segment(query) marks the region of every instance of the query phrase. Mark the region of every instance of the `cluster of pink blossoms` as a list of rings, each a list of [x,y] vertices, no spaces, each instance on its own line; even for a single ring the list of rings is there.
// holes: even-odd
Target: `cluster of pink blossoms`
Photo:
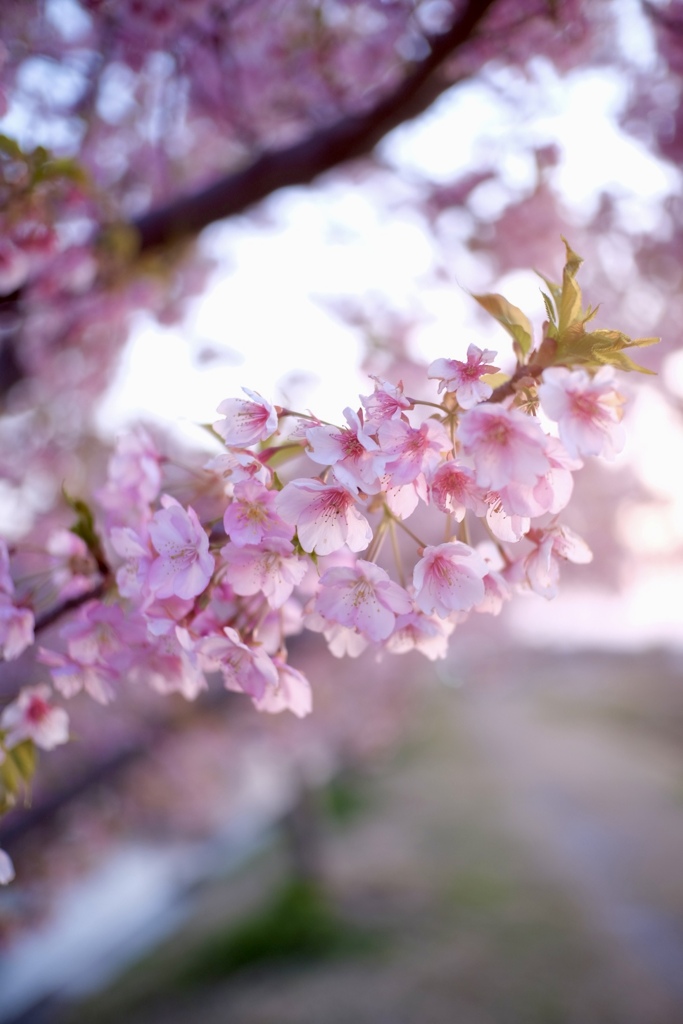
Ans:
[[[287,639],[306,628],[323,634],[333,655],[357,655],[367,647],[396,654],[415,649],[432,659],[445,657],[450,634],[472,611],[496,614],[515,591],[531,590],[548,598],[556,595],[560,561],[587,562],[592,557],[585,543],[557,519],[572,493],[572,475],[585,455],[613,455],[622,447],[621,404],[609,366],[594,374],[557,365],[542,372],[536,402],[520,404],[519,391],[492,388],[495,353],[469,346],[466,361],[439,359],[430,365],[427,376],[439,382],[440,402],[407,397],[401,385],[378,380],[357,411],[347,407],[341,427],[274,406],[254,392],[222,402],[214,429],[226,447],[205,465],[194,503],[183,504],[164,490],[163,461],[143,430],[122,440],[110,462],[107,482],[99,491],[88,592],[87,545],[74,536],[72,580],[60,562],[60,592],[77,607],[60,628],[55,645],[40,648],[39,660],[48,667],[55,690],[67,699],[82,690],[103,704],[112,699],[123,678],[146,681],[162,692],[176,691],[191,699],[206,687],[206,674],[219,673],[228,689],[246,693],[259,710],[307,715],[311,707],[310,683],[287,660]],[[34,687],[24,691],[0,718],[0,751],[27,736],[46,749],[67,739],[66,713],[49,705],[49,691]],[[32,641],[32,613],[14,605],[5,552],[0,581],[4,656],[14,658]]]

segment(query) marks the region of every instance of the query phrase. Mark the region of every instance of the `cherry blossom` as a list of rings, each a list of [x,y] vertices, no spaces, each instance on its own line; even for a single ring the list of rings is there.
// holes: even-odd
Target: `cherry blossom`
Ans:
[[[455,627],[455,622],[426,614],[417,608],[408,613],[397,616],[394,632],[389,637],[386,642],[386,649],[393,654],[401,654],[414,650],[419,652],[432,661],[445,658],[448,652],[448,640]]]
[[[206,462],[204,468],[222,477],[226,484],[233,484],[247,480],[256,479],[265,485],[270,482],[271,474],[267,466],[256,457],[253,452],[246,449],[232,448],[228,451],[221,453]]]
[[[13,660],[19,657],[34,641],[34,614],[30,609],[17,607],[4,595],[0,595],[0,651],[4,660]]]
[[[486,491],[476,485],[473,471],[455,460],[450,459],[440,465],[431,477],[430,486],[430,495],[433,502],[442,512],[453,516],[459,523],[463,520],[468,510],[481,517],[487,513]]]
[[[536,546],[524,559],[522,565],[530,589],[547,599],[551,599],[557,595],[560,568],[558,558],[580,564],[585,564],[591,561],[593,556],[585,541],[567,527],[556,525],[546,530],[530,531],[529,538]]]
[[[218,406],[217,411],[223,415],[224,419],[215,422],[212,427],[228,445],[242,447],[254,444],[272,435],[277,427],[277,413],[274,407],[256,392],[243,387],[243,392],[249,396],[249,401],[236,398],[227,398]]]
[[[394,486],[390,475],[385,475],[382,480],[382,489],[387,509],[396,517],[402,520],[408,518],[415,510],[421,502],[428,503],[428,490],[425,476],[421,473],[416,479],[406,484]]]
[[[395,385],[374,376],[375,386],[373,394],[368,396],[361,396],[361,400],[366,412],[366,427],[376,429],[386,420],[399,419],[409,410],[413,408],[413,402],[403,394],[404,390],[401,380]]]
[[[327,643],[329,652],[335,657],[339,658],[348,657],[357,658],[369,647],[369,641],[360,633],[356,629],[339,624],[330,622],[314,609],[306,614],[305,620],[306,628],[314,632],[318,632],[323,634]]]
[[[176,626],[162,634],[155,636],[153,642],[149,642],[139,654],[132,669],[131,676],[133,680],[139,679],[162,694],[179,693],[187,700],[194,700],[202,691],[207,689],[207,681],[199,661],[199,656],[189,635],[188,631]]]
[[[109,460],[106,484],[95,493],[101,506],[108,512],[111,523],[137,525],[140,520],[149,517],[149,505],[158,497],[161,480],[160,455],[151,437],[145,429],[139,426],[135,431],[123,435],[118,439],[115,451]]]
[[[533,485],[550,470],[546,437],[537,421],[515,409],[508,409],[494,404],[482,404],[465,413],[460,422],[457,433],[463,452],[474,460],[475,481],[482,487],[497,490],[512,482]]]
[[[428,547],[414,568],[413,581],[416,591],[416,603],[421,610],[428,614],[435,613],[444,619],[455,611],[469,610],[484,599],[485,593],[483,578],[488,574],[488,568],[482,558],[468,545],[458,542],[449,543]]]
[[[51,574],[61,600],[68,600],[86,592],[91,588],[93,575],[97,571],[97,567],[84,540],[69,530],[59,528],[50,535],[47,545],[47,551],[55,559]]]
[[[34,641],[34,614],[31,609],[18,606],[14,600],[15,587],[10,568],[9,550],[6,543],[0,538],[0,653],[5,660],[16,660]]]
[[[0,729],[5,731],[4,744],[9,749],[29,739],[44,750],[52,750],[57,746],[67,742],[69,738],[69,719],[65,709],[50,704],[51,694],[50,688],[43,684],[22,688],[18,697],[5,708],[0,716]]]
[[[381,489],[381,478],[388,457],[380,450],[380,445],[367,431],[360,416],[351,409],[346,407],[344,413],[348,426],[340,429],[323,425],[310,427],[305,431],[309,446],[309,457],[317,463],[332,466],[336,479],[344,486],[357,492],[359,488],[368,493],[375,493]]]
[[[394,630],[397,614],[406,614],[412,610],[412,600],[402,587],[391,581],[386,571],[372,563],[359,559],[353,567],[336,567],[325,572],[320,581],[320,588],[314,607],[325,619],[356,630],[372,641],[385,640]]]
[[[7,543],[0,537],[0,593],[10,597],[14,594],[14,582],[10,567],[10,557]]]
[[[564,367],[550,367],[545,372],[538,392],[543,410],[550,418],[558,423],[560,438],[570,456],[601,455],[611,460],[622,450],[625,440],[625,432],[621,422],[623,398],[615,389],[615,375],[611,366],[603,366],[592,377],[583,369],[570,370]]]
[[[164,507],[155,514],[148,526],[150,538],[158,556],[151,564],[147,581],[157,597],[162,598],[175,595],[182,598],[193,598],[206,589],[215,566],[215,559],[209,552],[209,539],[194,510],[189,506],[186,512],[175,499],[166,496],[162,501]]]
[[[13,881],[15,877],[15,870],[11,859],[8,854],[4,850],[0,848],[0,885],[6,885]]]
[[[243,597],[262,593],[272,608],[280,608],[290,596],[295,586],[300,583],[307,570],[307,564],[294,553],[293,545],[288,541],[273,538],[263,547],[255,545],[237,546],[231,543],[221,548],[221,554],[226,570],[226,578],[235,593]]]
[[[292,534],[291,528],[279,518],[275,510],[276,494],[255,480],[251,479],[235,484],[233,499],[227,507],[223,517],[224,528],[232,543],[237,546],[254,545],[274,538],[289,540]]]
[[[83,690],[99,703],[104,705],[110,702],[115,696],[116,685],[120,678],[116,671],[105,665],[83,663],[65,653],[41,647],[38,655],[39,661],[49,667],[54,686],[64,697],[69,698]]]
[[[226,688],[246,693],[257,701],[263,699],[269,687],[276,688],[278,684],[278,671],[272,660],[260,646],[251,647],[242,642],[237,631],[229,627],[225,627],[221,634],[205,637],[197,642],[197,650],[208,671],[220,671],[223,675]]]
[[[276,685],[267,687],[262,697],[253,701],[257,710],[269,713],[280,713],[285,710],[290,711],[299,718],[305,717],[312,712],[312,696],[310,683],[302,673],[278,658],[274,658],[273,663],[277,669],[278,677]]]
[[[498,354],[494,351],[480,348],[474,344],[470,344],[467,351],[467,362],[442,358],[434,360],[430,365],[427,372],[428,378],[440,380],[438,391],[454,392],[461,409],[470,409],[479,402],[486,401],[492,394],[492,387],[480,378],[485,375],[497,373],[498,367],[490,363]]]
[[[368,521],[358,509],[353,495],[343,486],[328,485],[316,479],[299,479],[288,482],[278,496],[277,508],[281,517],[297,529],[297,536],[304,551],[324,555],[338,550],[346,544],[355,553],[364,550],[372,539],[372,530]]]
[[[388,458],[386,473],[394,487],[414,482],[421,473],[427,473],[438,465],[445,454],[451,451],[452,445],[445,428],[440,424],[430,420],[415,428],[402,420],[387,420],[379,426],[378,435],[382,450]]]

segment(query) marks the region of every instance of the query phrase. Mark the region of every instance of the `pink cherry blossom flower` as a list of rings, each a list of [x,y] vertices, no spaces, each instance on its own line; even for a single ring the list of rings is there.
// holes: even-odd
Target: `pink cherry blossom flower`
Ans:
[[[195,646],[207,671],[221,671],[227,689],[246,693],[256,700],[262,699],[269,687],[276,687],[278,683],[278,672],[272,660],[260,646],[250,647],[242,642],[238,633],[230,627],[225,627],[222,633],[201,638]]]
[[[524,559],[523,566],[527,582],[531,590],[549,600],[557,596],[560,568],[558,558],[580,564],[588,564],[592,559],[592,554],[584,540],[567,527],[556,524],[548,529],[530,531],[527,538],[534,542],[535,546],[531,553]]]
[[[532,485],[512,481],[498,491],[498,497],[503,509],[509,514],[518,516],[536,518],[546,513],[557,514],[568,504],[573,490],[573,471],[582,467],[582,462],[569,456],[560,441],[556,438],[548,436],[546,440],[546,452],[551,468]]]
[[[0,885],[8,885],[15,877],[15,873],[12,861],[8,854],[2,849],[0,849]]]
[[[0,538],[0,592],[11,597],[14,593],[14,583],[10,569],[10,559],[8,546],[4,539]]]
[[[322,633],[326,639],[330,653],[335,657],[339,658],[348,657],[355,658],[361,655],[368,647],[368,640],[361,634],[354,629],[337,623],[331,623],[316,611],[312,610],[306,614],[305,623],[306,628],[314,632]]]
[[[474,606],[474,611],[479,613],[490,614],[494,616],[500,615],[504,602],[510,598],[512,594],[510,587],[504,577],[500,572],[491,571],[484,578],[485,595],[483,600]]]
[[[148,644],[133,669],[131,676],[132,681],[141,680],[161,694],[179,693],[187,700],[194,700],[207,686],[206,678],[199,664],[199,659],[187,630],[177,627],[160,636],[156,636],[153,643]]]
[[[480,379],[484,375],[497,372],[498,368],[488,362],[496,357],[496,351],[479,349],[475,344],[470,344],[467,351],[467,361],[463,362],[459,360],[440,358],[430,364],[427,375],[430,379],[440,379],[438,391],[454,392],[459,405],[464,409],[470,409],[475,405],[488,399],[492,393],[492,387]]]
[[[391,580],[386,572],[374,563],[358,560],[354,567],[336,567],[325,572],[320,581],[320,589],[315,602],[315,609],[327,620],[356,630],[373,642],[384,640],[394,631],[397,614],[406,614],[412,610],[412,600],[403,588]]]
[[[239,547],[231,542],[220,550],[227,569],[226,578],[234,592],[240,596],[263,595],[272,608],[280,608],[290,596],[294,587],[302,580],[308,569],[306,562],[294,553],[293,545],[289,541],[273,538],[264,546],[251,545]]]
[[[490,504],[486,514],[486,522],[494,536],[503,542],[516,543],[525,535],[530,526],[530,517],[506,512],[500,497],[496,492],[490,492],[487,497]]]
[[[492,543],[481,543],[477,549],[488,566],[489,571],[484,578],[485,596],[483,600],[474,607],[474,611],[481,613],[497,616],[502,609],[503,603],[512,596],[512,591],[501,571],[506,567],[499,551]]]
[[[355,491],[361,488],[367,493],[377,493],[380,489],[380,477],[384,471],[386,456],[382,453],[376,440],[367,432],[359,415],[348,407],[343,411],[349,427],[341,428],[322,425],[307,428],[305,432],[309,445],[309,457],[318,464],[334,467],[334,475],[341,484]]]
[[[115,694],[115,685],[120,678],[119,674],[110,668],[100,665],[84,665],[75,659],[63,653],[40,647],[38,660],[49,667],[54,686],[66,698],[72,697],[83,689],[97,702],[104,705],[110,702]]]
[[[413,482],[393,487],[391,478],[387,475],[382,478],[382,488],[385,498],[386,506],[395,516],[403,520],[408,518],[415,510],[421,500],[428,504],[428,491],[425,476],[421,473]]]
[[[94,560],[85,542],[70,530],[57,528],[50,536],[47,545],[47,550],[54,560],[51,570],[51,578],[61,600],[69,599],[84,593],[92,587],[93,577],[97,570]]]
[[[304,627],[303,613],[301,603],[294,597],[289,598],[280,609],[269,609],[264,616],[263,603],[256,597],[252,599],[254,609],[253,626],[252,632],[256,632],[259,643],[264,651],[272,657],[283,653],[285,646],[285,638],[300,634]],[[246,628],[251,628],[251,624],[247,623]]]
[[[367,413],[366,427],[377,429],[380,424],[388,420],[399,419],[408,410],[413,408],[413,403],[403,393],[403,385],[402,380],[395,386],[374,376],[375,386],[373,394],[369,396],[361,396],[361,401]]]
[[[43,750],[50,750],[69,741],[68,714],[63,708],[53,706],[50,702],[51,694],[50,688],[44,684],[22,688],[17,698],[6,707],[0,716],[0,728],[6,732],[4,743],[8,749],[26,740],[30,740]]]
[[[0,538],[0,656],[6,660],[16,660],[34,641],[34,614],[30,609],[17,606],[13,601],[14,583],[10,570],[9,550],[5,541]]]
[[[485,593],[483,579],[489,571],[485,562],[477,552],[467,545],[458,541],[425,548],[423,556],[414,568],[413,581],[416,591],[416,602],[419,608],[428,614],[435,613],[445,619],[454,611],[467,611],[483,600]]]
[[[147,526],[143,525],[137,530],[127,526],[112,528],[109,535],[111,546],[117,555],[125,559],[124,564],[116,571],[116,580],[120,595],[134,600],[140,607],[145,607],[153,598],[153,594],[148,585],[149,569],[156,556],[149,537]]]
[[[463,520],[468,509],[480,517],[485,515],[488,507],[485,497],[487,491],[477,486],[472,470],[451,459],[442,464],[432,476],[430,484],[430,493],[432,501],[442,512],[452,515],[458,523]]]
[[[532,485],[551,468],[546,450],[547,439],[537,420],[515,409],[507,409],[496,404],[481,404],[462,415],[457,433],[464,453],[473,460],[476,483],[481,487],[497,490],[512,482]]]
[[[391,480],[391,486],[400,486],[414,481],[421,473],[433,470],[444,455],[451,451],[452,445],[448,434],[442,425],[431,419],[415,428],[403,420],[388,420],[379,427],[378,436],[382,450],[389,459],[386,466],[386,474]]]
[[[244,480],[256,479],[265,485],[269,482],[272,475],[270,470],[250,451],[246,449],[233,448],[212,458],[205,464],[204,468],[222,477],[228,486]]]
[[[0,654],[6,660],[16,660],[34,641],[34,614],[30,609],[18,607],[4,595],[0,595]]]
[[[271,539],[291,540],[292,528],[282,520],[275,510],[276,492],[270,491],[256,480],[248,480],[235,484],[233,500],[226,509],[223,519],[224,528],[232,543],[237,546],[256,545]]]
[[[397,616],[395,630],[386,642],[386,649],[393,654],[402,654],[412,650],[418,651],[432,661],[445,658],[448,651],[448,638],[456,626],[453,621],[428,615],[418,609],[414,609],[409,613]]]
[[[118,605],[106,605],[94,600],[80,608],[77,616],[61,628],[60,633],[67,646],[67,654],[45,649],[40,649],[39,660],[50,667],[54,686],[67,698],[84,689],[98,702],[106,704],[114,697],[114,686],[130,669],[147,634],[143,619],[133,613],[127,613]]]
[[[209,553],[209,539],[194,510],[189,506],[186,512],[175,499],[165,496],[161,499],[163,508],[156,513],[149,524],[149,535],[158,555],[149,568],[148,584],[159,598],[177,596],[186,599],[193,598],[203,592],[209,584],[215,565],[214,557]]]
[[[102,666],[117,674],[123,674],[128,670],[135,656],[135,648],[145,641],[146,633],[145,625],[141,617],[125,612],[120,605],[107,605],[93,599],[81,607],[77,617],[69,621],[62,627],[60,634],[67,643],[67,649],[70,657],[83,666]]]
[[[368,522],[358,509],[354,497],[345,487],[325,484],[315,479],[298,479],[287,483],[277,498],[277,510],[282,518],[296,528],[299,541],[304,551],[324,555],[338,550],[346,544],[353,551],[357,552],[365,549],[372,539],[372,531]]]
[[[278,421],[277,410],[257,393],[246,388],[242,388],[243,392],[249,396],[249,401],[238,398],[226,398],[217,408],[217,412],[223,415],[224,419],[214,422],[213,428],[229,446],[243,447],[251,445],[265,439],[274,433],[277,428]]]
[[[257,710],[272,713],[279,713],[287,709],[300,718],[307,716],[312,711],[312,699],[310,683],[301,672],[284,662],[279,658],[274,658],[273,662],[278,672],[278,680],[276,685],[265,690],[263,697],[254,700],[254,704]]]
[[[551,367],[545,370],[538,392],[543,411],[558,424],[560,438],[570,456],[601,455],[611,460],[622,450],[625,440],[625,432],[621,423],[623,398],[614,388],[615,380],[613,367],[603,366],[592,378],[585,370],[579,369],[571,371],[564,367]]]
[[[150,435],[139,426],[136,430],[119,438],[114,452],[109,461],[106,485],[95,493],[98,500],[114,522],[130,524],[149,517],[148,507],[158,496],[161,483],[160,455]]]

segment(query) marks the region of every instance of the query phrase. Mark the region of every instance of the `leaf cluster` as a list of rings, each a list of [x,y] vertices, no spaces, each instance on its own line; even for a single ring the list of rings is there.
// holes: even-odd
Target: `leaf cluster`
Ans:
[[[610,365],[620,370],[649,374],[653,372],[635,363],[628,353],[629,349],[648,346],[657,343],[659,339],[651,337],[632,339],[622,332],[608,329],[587,330],[586,326],[596,316],[599,306],[583,309],[581,291],[576,278],[582,260],[563,238],[566,250],[566,261],[560,286],[539,274],[548,290],[542,292],[547,318],[543,327],[543,338],[538,348],[533,348],[532,328],[529,320],[523,312],[499,294],[474,295],[475,300],[502,325],[513,340],[513,347],[518,363],[517,376],[526,368],[535,376],[549,366],[581,367],[595,373],[601,366]]]
[[[87,176],[81,165],[74,159],[54,156],[42,145],[30,151],[23,150],[17,141],[4,134],[0,134],[0,176],[4,185],[10,188],[6,203],[15,203],[17,190],[29,194],[40,185],[65,181],[83,186],[87,185]]]

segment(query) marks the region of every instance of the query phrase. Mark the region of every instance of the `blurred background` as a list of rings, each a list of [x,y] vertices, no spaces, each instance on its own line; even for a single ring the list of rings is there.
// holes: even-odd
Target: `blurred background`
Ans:
[[[370,388],[369,373],[424,391],[424,366],[437,357],[464,358],[469,343],[497,350],[503,368],[514,365],[506,334],[480,311],[470,293],[501,292],[541,328],[544,312],[536,271],[558,281],[564,260],[563,235],[585,260],[579,276],[586,303],[600,304],[598,325],[663,340],[638,354],[655,376],[624,376],[628,446],[613,464],[593,461],[580,472],[565,519],[595,551],[591,566],[564,566],[558,598],[518,597],[496,618],[473,615],[453,636],[447,659],[333,659],[316,636],[296,641],[291,658],[314,685],[314,712],[307,720],[259,715],[239,696],[215,691],[196,703],[134,691],[104,711],[82,696],[69,703],[75,742],[43,757],[31,802],[0,821],[0,843],[16,861],[18,880],[0,893],[0,1022],[136,1021],[384,1022],[675,1024],[683,1019],[683,573],[683,356],[679,341],[683,272],[683,6],[677,2],[500,0],[486,4],[439,0],[188,0],[168,8],[152,0],[32,0],[3,4],[0,14],[0,217],[1,533],[11,542],[66,521],[61,488],[85,497],[101,483],[114,438],[140,420],[173,457],[195,457],[219,402],[249,386],[275,402],[337,422]],[[0,695],[9,696],[37,670],[23,660],[1,665]],[[309,164],[296,164],[303,139]]]

